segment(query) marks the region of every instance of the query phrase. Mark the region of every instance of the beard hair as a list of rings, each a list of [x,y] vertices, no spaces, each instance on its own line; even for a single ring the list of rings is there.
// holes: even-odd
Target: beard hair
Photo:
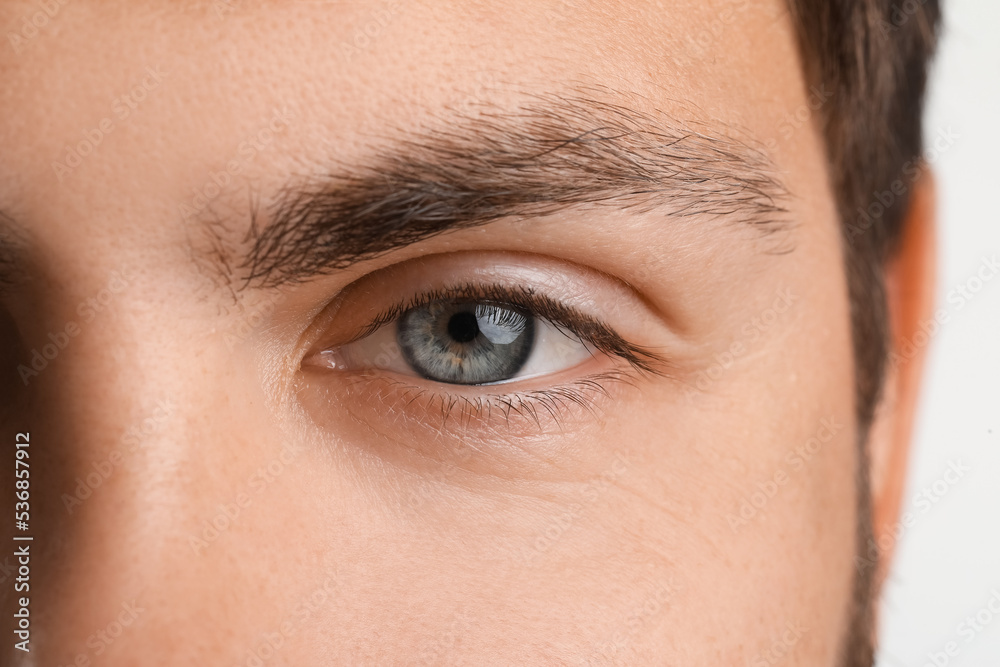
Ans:
[[[856,486],[857,490],[856,507],[857,516],[855,570],[848,627],[842,644],[840,666],[845,667],[870,667],[874,666],[876,619],[875,609],[879,586],[876,578],[880,560],[873,529],[867,432],[859,436],[859,460]]]

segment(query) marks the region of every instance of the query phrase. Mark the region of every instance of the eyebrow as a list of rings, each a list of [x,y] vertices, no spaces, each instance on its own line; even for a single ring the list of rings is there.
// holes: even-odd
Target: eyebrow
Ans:
[[[247,239],[252,243],[244,264],[247,285],[274,286],[333,272],[433,236],[512,217],[529,218],[550,215],[572,206],[602,205],[645,212],[660,208],[671,217],[733,217],[769,230],[783,226],[785,189],[765,151],[722,134],[686,129],[665,115],[655,116],[588,96],[535,95],[513,110],[487,104],[445,116],[430,128],[377,149],[363,164],[349,165],[282,190],[269,210],[265,227],[253,222]]]

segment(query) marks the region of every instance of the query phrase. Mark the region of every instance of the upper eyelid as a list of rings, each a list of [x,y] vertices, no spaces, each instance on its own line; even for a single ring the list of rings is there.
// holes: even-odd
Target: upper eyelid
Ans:
[[[600,321],[570,306],[560,306],[557,311],[550,307],[558,302],[529,288],[512,288],[496,284],[490,285],[465,284],[446,288],[426,291],[397,304],[379,313],[376,317],[348,342],[360,340],[383,326],[394,322],[408,310],[424,306],[434,301],[452,299],[490,302],[513,305],[522,308],[562,329],[566,329],[578,336],[581,323],[603,326]],[[536,312],[545,309],[546,313]]]
[[[424,306],[434,301],[451,299],[503,303],[527,308],[540,305],[543,301],[553,301],[546,297],[537,295],[532,288],[522,288],[516,295],[514,289],[498,285],[481,285],[464,284],[447,288],[425,291],[380,313],[354,340],[364,337],[383,325],[394,321],[408,310]],[[569,322],[549,320],[554,324],[569,326],[574,322],[594,319],[574,309],[570,309],[574,314],[574,318],[557,318],[573,320]]]

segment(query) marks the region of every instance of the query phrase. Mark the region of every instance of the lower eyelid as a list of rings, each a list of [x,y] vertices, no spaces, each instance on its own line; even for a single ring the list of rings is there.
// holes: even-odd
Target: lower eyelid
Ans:
[[[334,387],[327,387],[315,408],[334,423],[336,418],[331,414],[346,409],[355,422],[369,425],[384,437],[389,437],[388,433],[400,433],[392,439],[418,445],[438,442],[442,438],[468,439],[508,449],[516,442],[518,447],[530,443],[544,445],[550,435],[565,436],[568,431],[595,425],[614,403],[623,388],[636,385],[639,379],[632,369],[606,368],[542,385],[525,387],[505,393],[506,385],[447,385],[370,370],[343,373]],[[326,386],[331,382],[328,371],[316,371],[311,381]]]

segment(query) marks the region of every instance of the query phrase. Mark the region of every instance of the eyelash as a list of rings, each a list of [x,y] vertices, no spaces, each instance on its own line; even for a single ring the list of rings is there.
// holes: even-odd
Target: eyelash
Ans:
[[[607,385],[613,382],[632,384],[641,376],[665,376],[669,366],[665,358],[649,349],[630,343],[604,323],[535,291],[532,287],[466,283],[426,292],[384,310],[347,343],[362,339],[384,326],[394,323],[407,311],[440,300],[472,300],[514,306],[548,322],[564,332],[572,335],[606,355],[624,360],[630,368],[611,370],[582,377],[559,385],[531,390],[471,397],[441,389],[418,387],[398,379],[380,378],[386,387],[401,391],[399,398],[408,406],[424,398],[424,410],[431,410],[439,401],[443,425],[457,411],[461,424],[483,419],[490,424],[495,413],[502,414],[507,427],[515,415],[541,426],[540,414],[548,414],[558,426],[569,408],[578,407],[594,415],[596,398],[609,396]]]
[[[512,287],[500,284],[467,284],[425,292],[404,303],[398,304],[380,313],[349,342],[360,340],[385,325],[394,322],[408,310],[425,306],[432,302],[443,300],[457,300],[480,301],[502,305],[512,305],[551,323],[565,333],[572,334],[605,354],[623,359],[636,371],[655,375],[662,374],[666,361],[663,357],[648,349],[628,342],[604,323],[537,292],[529,287]]]
[[[562,419],[570,408],[577,407],[592,415],[596,414],[596,398],[610,395],[607,385],[613,382],[634,384],[636,378],[631,374],[618,370],[589,375],[564,384],[535,390],[485,395],[474,397],[444,393],[416,386],[397,379],[380,378],[380,382],[383,388],[399,390],[397,398],[408,406],[423,399],[421,406],[424,411],[431,412],[438,403],[441,416],[441,428],[445,427],[449,419],[456,415],[459,423],[465,425],[481,420],[488,426],[493,424],[494,415],[502,415],[505,426],[510,427],[514,418],[519,417],[536,425],[542,430],[541,413],[547,414],[557,426],[561,426]],[[380,388],[375,394],[384,400],[386,395]],[[395,414],[394,410],[388,410],[388,414]]]

